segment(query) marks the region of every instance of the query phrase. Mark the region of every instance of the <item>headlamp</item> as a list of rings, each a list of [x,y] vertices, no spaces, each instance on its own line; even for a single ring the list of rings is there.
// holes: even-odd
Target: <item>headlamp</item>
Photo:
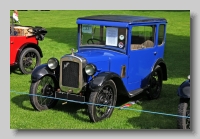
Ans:
[[[53,70],[56,69],[57,65],[58,67],[59,61],[55,58],[50,58],[47,63],[48,63],[48,67]]]
[[[95,74],[96,70],[96,66],[92,64],[88,64],[87,66],[86,64],[85,70],[86,74],[91,76]]]

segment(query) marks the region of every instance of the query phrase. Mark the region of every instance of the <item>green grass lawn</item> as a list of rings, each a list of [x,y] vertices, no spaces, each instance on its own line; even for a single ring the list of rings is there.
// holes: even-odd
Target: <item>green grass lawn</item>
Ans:
[[[65,54],[70,52],[71,48],[76,48],[77,36],[76,38],[77,28],[76,19],[81,16],[100,14],[114,14],[137,15],[145,16],[162,17],[166,18],[168,22],[165,54],[164,58],[167,65],[168,79],[167,81],[163,82],[163,89],[160,98],[156,100],[148,100],[145,94],[142,94],[136,97],[130,99],[125,97],[116,102],[118,107],[127,102],[140,99],[140,103],[132,105],[130,108],[135,109],[140,111],[114,109],[112,117],[101,122],[95,123],[91,123],[87,114],[86,105],[69,102],[68,104],[64,105],[60,102],[52,109],[40,112],[34,110],[31,105],[29,100],[29,96],[24,94],[20,94],[10,91],[10,128],[13,129],[138,129],[176,129],[176,117],[156,114],[145,112],[140,112],[143,110],[176,115],[179,98],[176,94],[176,91],[178,87],[186,78],[190,73],[190,11],[130,11],[132,10],[92,11],[87,10],[81,11],[77,10],[77,11],[68,10],[64,11],[50,11],[19,11],[19,17],[21,25],[34,26],[43,26],[48,32],[46,35],[44,40],[39,42],[39,44],[43,52],[44,57],[42,59],[42,63],[46,63],[50,57],[55,57],[59,59]],[[22,75],[18,69],[11,69],[10,74],[10,89],[19,92],[29,93],[30,81],[31,75]]]

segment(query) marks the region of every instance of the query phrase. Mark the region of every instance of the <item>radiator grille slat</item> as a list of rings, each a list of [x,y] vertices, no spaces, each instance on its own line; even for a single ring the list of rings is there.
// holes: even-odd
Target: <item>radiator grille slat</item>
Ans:
[[[76,88],[80,87],[79,86],[79,63],[78,63],[71,61],[63,61],[62,64],[62,85],[65,86]]]

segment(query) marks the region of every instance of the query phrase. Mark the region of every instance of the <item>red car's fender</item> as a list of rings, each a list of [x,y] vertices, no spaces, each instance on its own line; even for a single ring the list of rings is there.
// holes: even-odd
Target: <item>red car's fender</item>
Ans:
[[[43,57],[43,55],[41,49],[38,45],[38,40],[34,37],[18,36],[10,36],[10,65],[13,65],[18,63],[18,61],[20,54],[22,51],[24,49],[28,47],[34,48],[39,52],[41,57]]]

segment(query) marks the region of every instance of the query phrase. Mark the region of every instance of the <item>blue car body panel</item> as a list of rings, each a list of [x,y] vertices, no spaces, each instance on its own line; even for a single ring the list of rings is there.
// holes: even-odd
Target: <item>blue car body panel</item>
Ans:
[[[98,71],[94,76],[98,76],[99,73],[108,71],[113,72],[119,75],[121,74],[121,68],[123,65],[126,66],[126,75],[122,79],[125,86],[128,92],[141,88],[145,87],[147,85],[149,78],[151,72],[155,66],[155,64],[160,58],[163,59],[165,43],[161,46],[157,46],[157,41],[153,48],[137,50],[133,51],[130,50],[131,38],[131,29],[135,26],[141,26],[154,25],[158,27],[161,24],[166,24],[167,22],[165,19],[159,18],[140,17],[126,16],[112,16],[114,15],[107,16],[101,15],[97,17],[91,16],[79,18],[77,20],[78,28],[78,43],[80,38],[80,25],[83,24],[98,25],[107,26],[122,27],[127,28],[128,33],[127,34],[127,42],[124,51],[118,48],[112,49],[108,47],[100,48],[94,48],[94,46],[83,48],[78,45],[77,47],[78,51],[76,54],[85,58],[88,63],[92,63],[97,66]],[[156,32],[155,41],[158,37],[158,29],[157,27]]]
[[[112,72],[113,72],[119,75],[121,74],[121,67],[124,65],[128,65],[128,56],[122,53],[117,52],[115,51],[97,48],[95,49],[81,48],[78,53],[75,54],[78,56],[80,56],[85,58],[86,59],[88,64],[90,63],[94,64],[97,68],[97,73],[95,75],[96,77],[99,73],[107,71]],[[122,79],[125,85],[127,82],[127,76],[126,76],[123,78]]]

